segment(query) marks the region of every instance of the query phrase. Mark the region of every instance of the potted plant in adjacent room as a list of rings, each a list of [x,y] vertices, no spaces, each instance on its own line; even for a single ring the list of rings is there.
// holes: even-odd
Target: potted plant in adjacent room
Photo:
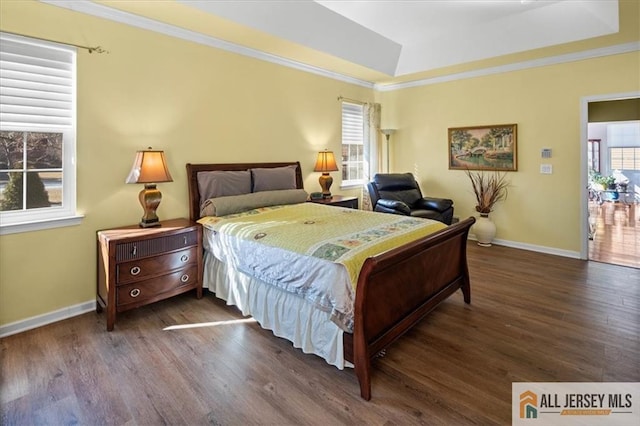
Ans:
[[[476,204],[475,209],[480,215],[475,225],[473,226],[478,245],[483,246],[491,246],[492,241],[495,236],[496,231],[496,227],[489,217],[490,212],[493,211],[495,204],[506,199],[510,183],[507,179],[505,173],[501,173],[495,170],[489,171],[472,171],[468,170],[465,171],[471,182],[476,199]]]
[[[593,172],[590,177],[590,179],[594,186],[596,186],[595,190],[608,190],[615,189],[616,185],[616,178],[613,176],[604,176],[597,172]]]

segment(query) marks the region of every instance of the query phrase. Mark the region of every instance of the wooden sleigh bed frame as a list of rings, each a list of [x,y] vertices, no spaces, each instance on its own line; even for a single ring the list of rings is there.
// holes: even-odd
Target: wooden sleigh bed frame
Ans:
[[[371,399],[371,362],[376,355],[410,329],[432,310],[460,288],[466,303],[470,303],[471,292],[466,255],[466,246],[469,229],[476,220],[471,217],[430,235],[369,258],[363,263],[356,290],[354,328],[353,334],[344,332],[344,359],[353,363],[360,386],[361,395],[366,401]],[[201,202],[198,188],[197,173],[207,171],[238,171],[253,168],[278,167],[296,165],[297,188],[303,189],[302,173],[299,162],[281,163],[188,164],[187,165],[190,219],[199,220]]]

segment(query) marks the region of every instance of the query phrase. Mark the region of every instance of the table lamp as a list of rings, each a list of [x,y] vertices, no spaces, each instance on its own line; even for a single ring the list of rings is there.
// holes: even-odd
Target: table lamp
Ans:
[[[137,151],[132,168],[126,180],[126,183],[143,183],[144,187],[139,194],[139,200],[144,210],[144,214],[139,224],[143,228],[160,226],[159,220],[156,211],[161,201],[162,196],[160,191],[156,187],[156,183],[173,181],[168,169],[163,151],[153,150],[150,146],[147,150]]]
[[[319,179],[319,182],[322,189],[323,198],[331,198],[330,188],[333,182],[333,178],[330,176],[329,172],[338,170],[333,152],[326,150],[319,152],[314,169],[315,172],[323,172]]]

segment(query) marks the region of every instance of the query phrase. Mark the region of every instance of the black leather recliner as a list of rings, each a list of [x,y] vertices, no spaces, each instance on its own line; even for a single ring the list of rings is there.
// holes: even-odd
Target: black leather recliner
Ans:
[[[388,174],[377,174],[373,177],[373,181],[368,183],[368,189],[374,211],[426,218],[440,221],[448,225],[452,224],[453,216],[453,201],[449,199],[427,197],[423,197],[418,184],[411,173],[392,173]]]

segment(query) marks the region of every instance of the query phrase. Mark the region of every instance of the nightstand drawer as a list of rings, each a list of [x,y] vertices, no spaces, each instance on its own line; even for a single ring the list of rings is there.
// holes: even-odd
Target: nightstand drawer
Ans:
[[[358,209],[358,199],[354,197],[353,197],[346,199],[329,203],[329,205],[333,206],[346,207],[344,208]]]
[[[117,265],[116,285],[120,285],[136,281],[140,281],[146,279],[150,276],[163,274],[185,266],[190,263],[197,263],[197,246],[192,248],[154,257],[149,257],[144,259],[122,263]]]
[[[179,234],[156,238],[116,244],[116,262],[131,260],[151,256],[157,254],[197,245],[198,243],[198,232],[194,230],[189,232],[184,232]]]
[[[117,296],[116,303],[119,311],[128,309],[128,305],[134,304],[139,305],[144,303],[153,298],[159,299],[164,298],[162,294],[183,287],[193,286],[198,280],[198,269],[197,265],[193,265],[185,269],[169,274],[150,279],[121,286],[117,288]]]
[[[314,199],[309,199],[308,201],[313,203],[320,204],[326,204],[324,205],[343,207],[347,208],[358,209],[358,198],[353,196],[334,195],[330,198]]]

